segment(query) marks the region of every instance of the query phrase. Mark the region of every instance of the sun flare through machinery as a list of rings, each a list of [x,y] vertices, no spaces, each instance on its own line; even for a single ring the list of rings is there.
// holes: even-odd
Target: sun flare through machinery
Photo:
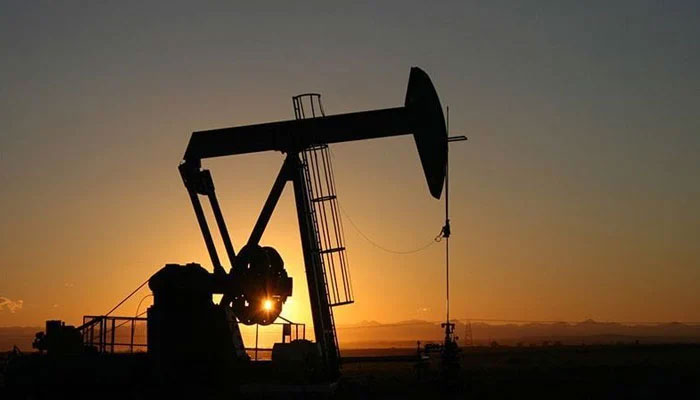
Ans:
[[[285,269],[284,256],[273,247],[274,243],[261,243],[261,239],[287,183],[292,183],[315,341],[297,340],[275,344],[271,362],[283,370],[285,360],[291,362],[303,360],[319,379],[334,379],[339,375],[340,357],[333,312],[334,307],[354,303],[354,297],[337,203],[328,144],[412,134],[430,194],[439,200],[445,182],[448,140],[445,120],[437,93],[428,75],[420,68],[412,67],[410,73],[404,105],[400,107],[325,116],[318,94],[306,94],[293,97],[294,120],[193,132],[178,168],[192,205],[213,269],[209,271],[197,263],[165,265],[147,281],[153,295],[153,305],[147,310],[147,357],[151,370],[162,379],[178,379],[197,370],[209,375],[215,371],[240,371],[253,368],[238,325],[270,325],[280,318],[286,301],[293,293],[293,279]],[[281,166],[247,240],[242,246],[236,247],[230,238],[225,219],[217,198],[212,173],[201,164],[205,159],[276,150],[284,155]],[[81,347],[80,341],[93,343],[94,326],[104,323],[106,317],[102,316],[85,322],[81,327],[71,328],[55,321],[36,345],[50,353],[69,353]],[[201,200],[202,196],[208,199],[228,263],[220,257]],[[100,328],[100,335],[109,335],[109,326]],[[214,304],[213,295],[221,295],[220,304]],[[61,337],[70,338],[70,346],[62,341]],[[112,321],[112,343],[116,328]]]

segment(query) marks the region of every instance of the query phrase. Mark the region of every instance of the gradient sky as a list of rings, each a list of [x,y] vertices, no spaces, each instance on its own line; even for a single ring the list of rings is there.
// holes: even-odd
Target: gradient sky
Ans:
[[[124,2],[0,2],[0,297],[23,302],[21,309],[0,308],[0,326],[38,325],[50,317],[77,323],[83,314],[102,314],[164,264],[196,261],[211,266],[177,168],[191,131],[293,118],[290,96],[306,91],[321,91],[327,114],[402,105],[410,66],[420,66],[431,75],[444,105],[450,105],[452,134],[468,134],[470,141],[453,145],[451,155],[453,316],[463,318],[667,321],[700,321],[700,10],[698,1],[632,1],[611,2],[513,1],[282,3]],[[443,205],[429,196],[411,136],[332,146],[340,204],[361,231],[385,247],[407,251],[429,242],[441,228]],[[441,319],[444,307],[443,247],[435,245],[411,256],[385,253],[366,242],[346,221],[347,244],[357,303],[337,310],[338,324],[372,320]],[[247,237],[283,159],[278,152],[208,160],[237,250]],[[278,248],[295,280],[295,294],[282,315],[310,323],[292,191],[288,188],[261,243]],[[144,291],[118,313],[132,316]]]

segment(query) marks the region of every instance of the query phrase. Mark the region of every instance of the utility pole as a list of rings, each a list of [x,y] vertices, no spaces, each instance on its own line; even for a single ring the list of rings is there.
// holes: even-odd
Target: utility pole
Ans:
[[[468,139],[464,136],[449,136],[449,108],[448,106],[446,111],[447,119],[446,123],[447,135],[446,139],[448,143],[445,170],[445,223],[438,238],[444,239],[445,243],[446,291],[446,321],[440,325],[445,329],[445,335],[442,352],[442,369],[443,377],[449,381],[454,377],[459,366],[458,358],[457,354],[459,350],[454,334],[455,324],[450,321],[450,291],[449,268],[449,238],[451,234],[449,215],[449,142],[464,141]]]

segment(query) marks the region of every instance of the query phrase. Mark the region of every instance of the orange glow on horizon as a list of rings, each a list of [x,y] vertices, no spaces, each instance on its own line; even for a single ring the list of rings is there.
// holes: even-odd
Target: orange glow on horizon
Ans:
[[[46,320],[61,319],[78,327],[84,315],[102,315],[166,264],[198,263],[211,272],[212,263],[177,167],[192,131],[294,119],[291,96],[308,91],[321,91],[324,111],[329,115],[403,105],[410,65],[421,66],[431,75],[443,105],[450,105],[450,134],[469,134],[469,143],[450,147],[450,317],[457,319],[656,321],[700,321],[700,178],[700,123],[696,113],[700,63],[695,55],[698,25],[667,25],[670,20],[640,21],[638,36],[610,15],[633,19],[626,8],[588,7],[583,15],[575,6],[567,16],[585,26],[598,17],[605,36],[570,30],[578,23],[562,24],[560,8],[532,21],[530,13],[507,5],[475,8],[463,1],[432,9],[426,19],[419,2],[404,3],[401,17],[375,23],[378,10],[394,16],[393,6],[359,6],[352,12],[325,12],[323,21],[291,4],[295,19],[280,12],[241,12],[233,5],[209,8],[194,2],[171,8],[145,1],[136,8],[71,4],[32,6],[29,1],[3,8],[3,37],[11,38],[0,71],[2,133],[0,139],[0,326],[41,327]],[[355,303],[333,309],[336,325],[441,320],[445,314],[445,243],[428,245],[444,224],[444,203],[430,197],[413,137],[409,135],[330,145]],[[219,203],[236,253],[246,243],[285,157],[278,151],[205,159],[202,166],[212,172]],[[292,183],[287,185],[259,244],[276,248],[293,283],[293,293],[282,306],[281,317],[306,325],[310,337],[313,322]],[[138,302],[149,290],[147,285],[113,313],[127,317],[143,312],[151,301]],[[202,202],[222,265],[231,267],[207,200]],[[658,37],[658,22],[676,36],[660,58],[648,39]],[[136,30],[123,31],[135,14],[139,19]],[[225,40],[256,32],[255,40]],[[258,312],[268,309],[265,303],[255,299]],[[180,14],[196,16],[181,24]],[[271,310],[281,306],[272,298]]]

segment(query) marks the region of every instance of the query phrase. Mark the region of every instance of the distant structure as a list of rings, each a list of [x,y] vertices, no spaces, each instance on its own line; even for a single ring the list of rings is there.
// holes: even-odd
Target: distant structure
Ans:
[[[465,324],[465,331],[463,347],[472,347],[473,345],[473,341],[472,330],[471,321],[466,319]]]
[[[459,366],[459,348],[457,342],[458,338],[455,335],[455,323],[450,321],[450,295],[449,260],[450,256],[449,247],[449,240],[451,233],[449,214],[449,146],[446,146],[445,151],[444,188],[445,194],[444,198],[445,202],[445,223],[436,240],[445,242],[445,273],[446,295],[446,317],[445,322],[441,324],[445,334],[442,349],[442,369],[443,377],[449,382],[455,380]],[[447,109],[447,122],[446,126],[447,134],[447,143],[467,140],[466,136],[449,136],[449,106]]]

